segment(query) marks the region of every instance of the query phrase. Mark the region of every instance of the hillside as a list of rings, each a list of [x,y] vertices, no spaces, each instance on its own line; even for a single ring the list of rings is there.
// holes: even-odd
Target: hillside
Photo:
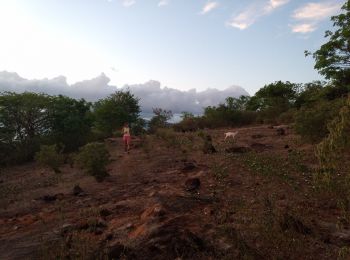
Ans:
[[[107,259],[269,259],[273,258],[288,259],[334,259],[339,256],[346,256],[350,239],[350,232],[347,228],[346,216],[340,211],[335,199],[322,199],[312,186],[312,170],[316,163],[312,146],[304,144],[291,128],[285,128],[285,135],[266,125],[239,129],[236,141],[224,140],[224,132],[230,129],[206,130],[205,135],[210,134],[217,153],[205,154],[202,150],[203,142],[197,133],[175,133],[165,131],[157,136],[150,136],[145,139],[135,139],[130,154],[123,154],[121,140],[105,140],[112,156],[108,168],[110,176],[100,183],[83,173],[81,169],[66,164],[62,169],[62,173],[58,175],[33,163],[7,168],[0,174],[0,259],[69,259]]]

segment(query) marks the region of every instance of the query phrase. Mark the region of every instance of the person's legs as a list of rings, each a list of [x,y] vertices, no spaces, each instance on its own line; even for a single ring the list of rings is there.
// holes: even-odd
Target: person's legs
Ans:
[[[129,152],[130,148],[130,144],[131,138],[129,135],[126,139],[127,139],[127,152]]]
[[[127,137],[125,136],[123,136],[124,150],[124,152],[127,152],[127,148],[128,146],[127,141]]]

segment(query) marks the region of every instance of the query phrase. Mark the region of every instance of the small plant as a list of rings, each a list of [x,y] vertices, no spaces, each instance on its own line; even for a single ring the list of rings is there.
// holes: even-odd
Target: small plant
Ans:
[[[109,161],[109,153],[104,144],[95,142],[94,143],[90,143],[81,148],[80,151],[76,157],[76,161],[80,166],[86,170],[87,174],[94,176],[98,182],[102,181],[108,174],[106,170],[106,166]]]
[[[59,173],[61,172],[59,168],[63,164],[64,160],[62,153],[57,151],[57,146],[55,145],[43,145],[40,147],[40,151],[36,153],[35,158],[35,159],[38,163],[42,165],[47,166],[52,169],[55,173]]]

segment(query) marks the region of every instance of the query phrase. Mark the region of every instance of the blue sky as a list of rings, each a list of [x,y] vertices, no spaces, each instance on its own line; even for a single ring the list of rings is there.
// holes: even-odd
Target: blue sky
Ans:
[[[322,79],[313,68],[314,62],[311,58],[304,58],[304,50],[316,50],[324,41],[324,31],[331,28],[330,16],[339,13],[344,0],[324,0],[320,1],[296,0],[220,0],[214,1],[198,0],[29,0],[0,0],[0,71],[16,72],[23,77],[30,79],[52,78],[63,74],[70,84],[95,77],[104,72],[113,85],[138,84],[157,79],[164,86],[181,90],[197,89],[201,91],[210,88],[224,89],[233,85],[241,86],[252,94],[266,84],[279,80],[302,83]]]

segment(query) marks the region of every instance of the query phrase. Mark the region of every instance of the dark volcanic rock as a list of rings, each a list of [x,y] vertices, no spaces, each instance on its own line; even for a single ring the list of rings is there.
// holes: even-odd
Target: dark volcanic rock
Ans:
[[[231,147],[224,150],[228,153],[246,153],[251,151],[252,149],[248,147],[234,146],[235,147]]]
[[[82,188],[78,185],[75,185],[73,189],[73,195],[76,196],[81,195],[83,192]]]
[[[208,135],[204,138],[204,142],[203,149],[202,149],[204,154],[209,154],[216,153],[217,151],[213,145],[212,142],[212,137],[209,135]]]
[[[277,130],[276,128],[277,135],[285,135],[286,133],[285,134],[285,129],[283,128],[278,128]]]
[[[185,187],[187,191],[192,191],[197,190],[200,186],[200,179],[198,178],[191,178],[187,179],[185,183]]]
[[[272,146],[270,145],[268,145],[260,143],[253,143],[252,145],[251,143],[251,148],[255,150],[256,151],[263,151],[267,149],[272,148]]]
[[[194,162],[186,162],[188,161],[184,162],[184,165],[182,169],[180,169],[184,172],[188,172],[193,170],[197,168],[197,164]]]
[[[41,200],[48,203],[51,202],[56,201],[58,199],[62,199],[64,195],[61,193],[57,193],[59,194],[51,195],[45,195],[41,197],[38,198],[38,200]]]
[[[265,136],[260,134],[256,134],[251,136],[253,139],[257,139],[262,138]]]
[[[287,213],[283,215],[281,220],[280,222],[280,226],[283,231],[289,230],[293,230],[298,233],[306,235],[307,234],[311,234],[311,229],[305,225],[302,221]]]

